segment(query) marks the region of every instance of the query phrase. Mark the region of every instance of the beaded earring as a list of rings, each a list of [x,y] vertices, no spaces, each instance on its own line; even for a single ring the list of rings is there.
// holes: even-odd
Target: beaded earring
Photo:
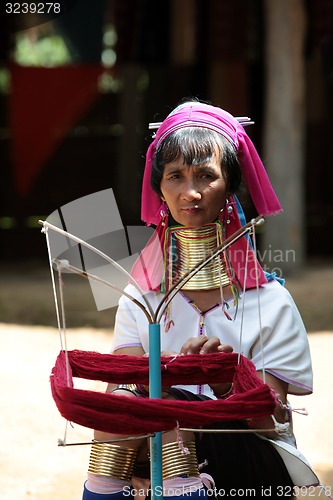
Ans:
[[[160,215],[162,220],[161,223],[162,226],[166,226],[168,221],[169,210],[167,205],[166,204],[164,200],[162,200],[163,202],[162,206],[160,210]]]
[[[233,211],[233,207],[231,203],[230,204],[228,199],[226,200],[227,214],[228,212],[227,224],[231,223],[230,222],[230,217],[229,217]]]
[[[228,198],[227,200],[226,198],[225,205],[220,211],[222,213],[224,213],[224,216],[226,224],[230,224],[230,216],[233,211],[233,209],[232,202],[229,202]]]

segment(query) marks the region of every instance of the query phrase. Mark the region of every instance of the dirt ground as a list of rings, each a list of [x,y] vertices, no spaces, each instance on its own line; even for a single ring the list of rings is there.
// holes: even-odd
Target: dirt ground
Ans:
[[[59,342],[57,330],[49,327],[34,327],[0,324],[2,362],[0,366],[1,382],[0,419],[3,432],[0,456],[0,499],[5,500],[33,499],[38,500],[73,500],[80,499],[89,456],[89,445],[58,447],[58,439],[65,439],[65,422],[58,413],[50,393],[48,378],[59,349]],[[309,339],[313,358],[315,378],[315,394],[310,396],[291,398],[294,408],[307,407],[309,416],[294,415],[294,422],[299,448],[311,463],[324,485],[333,489],[333,434],[331,428],[331,416],[333,412],[333,378],[328,376],[333,350],[333,331],[309,334]],[[99,330],[84,329],[71,331],[68,335],[69,348],[91,349],[92,343],[100,352],[107,352],[110,344],[110,333]],[[76,426],[67,430],[67,443],[91,440],[91,431]],[[324,498],[318,492],[311,492],[311,497]]]
[[[65,422],[59,414],[51,396],[49,385],[49,375],[60,348],[58,331],[55,327],[37,325],[33,326],[14,323],[6,318],[5,322],[0,323],[1,357],[0,372],[0,415],[2,431],[2,445],[0,449],[0,499],[5,500],[31,499],[36,500],[75,500],[81,498],[87,467],[90,449],[88,445],[59,447],[57,439],[63,439],[67,431],[67,444],[91,440],[91,431],[77,426],[65,428]],[[309,415],[304,416],[294,412],[294,425],[299,448],[309,461],[319,476],[322,484],[333,491],[333,433],[331,427],[331,417],[333,413],[333,379],[329,368],[332,361],[333,344],[332,297],[333,269],[318,269],[317,273],[309,271],[298,279],[290,280],[289,285],[297,302],[302,304],[303,313],[311,325],[309,339],[313,359],[315,391],[311,396],[290,398],[294,408],[307,408]],[[108,352],[110,347],[112,330],[107,328],[89,328],[69,328],[67,336],[67,347]],[[15,281],[17,294],[26,294],[27,298],[37,290],[40,295],[40,303],[51,301],[49,294],[43,295],[44,288],[34,282],[24,291]],[[298,498],[324,498],[324,492],[312,491],[307,496],[303,494]],[[11,289],[9,285],[6,296],[10,295]],[[19,311],[23,311],[23,306],[18,304]],[[321,325],[315,330],[315,324]],[[28,302],[28,307],[34,307]],[[8,279],[7,284],[13,283]]]

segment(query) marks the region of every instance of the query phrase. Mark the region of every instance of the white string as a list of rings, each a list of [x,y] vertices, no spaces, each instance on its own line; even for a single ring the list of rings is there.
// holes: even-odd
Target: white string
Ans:
[[[58,330],[60,341],[61,348],[63,351],[63,345],[62,341],[61,328],[60,316],[59,309],[58,300],[54,275],[54,269],[53,271],[51,252],[50,244],[49,239],[48,229],[45,225],[42,229],[42,232],[44,232],[46,237],[47,248],[48,254],[49,263],[51,275],[51,279],[54,299],[55,305],[56,315]]]
[[[61,350],[65,352],[66,373],[67,379],[67,386],[71,387],[70,367],[67,344],[67,338],[66,331],[67,333],[64,302],[62,278],[61,265],[57,264],[58,282],[60,301],[60,309],[54,274],[48,230],[48,227],[44,226],[42,230],[45,233],[46,237],[49,265],[50,266],[51,278],[54,299],[56,312],[57,323],[60,342]],[[69,420],[65,420],[65,427],[63,439],[58,439],[58,446],[67,446],[67,437]],[[61,315],[59,314],[61,309]]]
[[[245,264],[244,275],[244,280],[242,298],[243,299],[242,303],[241,320],[240,328],[239,343],[240,341],[238,356],[238,365],[240,362],[240,358],[242,351],[243,331],[244,317],[245,309],[246,285],[247,281],[248,261],[249,249],[249,245],[247,245]]]
[[[222,306],[223,311],[225,311],[224,295],[223,291],[222,280],[222,266],[221,257],[218,257],[218,265],[219,279],[220,299]],[[218,247],[219,243],[220,245],[218,228],[216,225],[216,244]]]
[[[70,387],[69,362],[67,348],[66,333],[65,331],[63,335],[62,329],[65,325],[65,320],[64,305],[62,289],[61,282],[61,275],[58,267],[59,291],[61,300],[62,320],[63,326],[61,323],[59,307],[58,298],[54,274],[54,268],[53,270],[51,251],[48,230],[47,226],[43,226],[42,231],[45,233],[47,246],[48,257],[50,269],[52,286],[53,293],[55,306],[57,323],[58,331],[60,342],[61,350],[65,351],[67,383]],[[66,446],[68,424],[68,420],[66,420],[65,425],[64,438],[57,441],[62,444],[60,445]],[[63,337],[65,342],[65,347],[64,349]]]
[[[66,231],[61,229],[54,225],[49,223],[50,222],[40,220],[39,223],[41,223],[44,228],[48,228],[53,230],[58,233],[71,239],[77,243],[82,245],[89,249],[104,259],[111,264],[128,278],[131,283],[137,290],[142,297],[146,305],[148,310],[153,317],[154,313],[151,305],[146,296],[146,295],[138,283],[131,274],[126,271],[120,264],[100,250],[87,242]]]
[[[214,434],[223,433],[246,433],[248,434],[253,433],[257,434],[258,433],[267,433],[276,431],[275,427],[270,429],[264,428],[263,429],[257,428],[259,429],[255,428],[249,429],[251,428],[239,429],[221,429],[199,428],[187,428],[179,427],[179,431],[186,431],[196,433],[210,433]]]
[[[274,423],[275,427],[275,429],[274,429],[277,434],[283,434],[288,433],[288,432],[290,429],[290,423],[288,422],[282,423],[276,420],[275,416],[273,415],[271,415],[271,417]]]
[[[68,447],[69,446],[87,445],[91,445],[97,442],[100,443],[113,443],[131,441],[148,438],[153,437],[157,434],[153,433],[148,433],[150,434],[137,435],[114,439],[104,440],[98,440],[92,439],[88,441],[84,442],[76,442],[68,443],[64,440],[58,439],[58,446]],[[161,433],[167,432],[169,431],[164,431]]]
[[[256,257],[257,251],[254,220],[252,219],[251,223],[252,227],[251,235],[252,235],[253,248],[255,259],[254,258],[255,264],[256,281],[257,301],[258,314],[259,326],[259,333],[261,353],[262,366],[263,378],[263,382],[266,383],[265,362],[264,355],[264,351],[262,329],[261,309],[260,300],[259,285],[258,262]],[[238,364],[240,360],[243,332],[244,316],[246,283],[247,279],[248,260],[250,245],[247,245],[246,258],[244,274],[243,299],[241,317],[240,336],[240,347],[238,355]],[[279,434],[285,433],[289,431],[290,424],[288,423],[283,424],[277,421],[273,414],[271,416],[275,426],[274,430]]]
[[[259,288],[259,275],[258,268],[257,251],[256,238],[255,227],[255,223],[254,219],[251,220],[252,230],[252,239],[254,255],[255,270],[256,282],[257,304],[259,325],[259,336],[260,342],[261,358],[263,378],[263,382],[266,383],[265,358],[264,352],[263,335],[262,323],[261,308]],[[275,426],[275,432],[278,434],[282,434],[287,433],[290,429],[290,423],[288,422],[282,423],[277,421],[273,413],[271,416]]]
[[[303,407],[304,408],[291,408],[291,411],[299,414],[304,416],[308,416],[309,414],[307,409]]]
[[[67,446],[67,439],[68,423],[69,423],[68,420],[66,420],[65,425],[64,438],[62,439],[59,438],[58,441],[58,446]]]
[[[80,269],[72,265],[66,260],[53,259],[53,263],[59,267],[57,268],[64,268],[84,278],[107,286],[118,292],[129,299],[139,307],[143,312],[146,316],[149,323],[151,322],[151,317],[149,313],[145,308],[143,304],[141,303],[135,298],[124,290],[122,290],[106,280],[88,272]]]
[[[262,369],[263,375],[263,382],[266,383],[265,363],[264,354],[263,338],[262,331],[262,325],[261,308],[260,304],[259,281],[258,265],[257,256],[257,248],[256,244],[255,225],[253,218],[251,222],[252,224],[252,237],[254,256],[255,267],[256,279],[257,303],[258,312],[259,326],[259,333],[261,352]]]
[[[68,354],[67,341],[67,332],[65,312],[64,299],[63,291],[62,270],[61,266],[57,265],[58,277],[59,290],[60,300],[61,312],[62,326],[62,330],[64,342],[64,347],[66,368],[67,382],[67,386],[69,387],[71,386],[70,379],[71,381],[70,372],[70,366]]]
[[[196,433],[210,433],[214,434],[223,433],[235,433],[246,434],[267,433],[276,431],[275,428],[266,429],[268,428],[259,429],[254,428],[234,429],[219,429],[197,428],[188,428],[178,427],[178,431],[186,431]],[[91,445],[97,442],[102,443],[113,443],[129,441],[153,437],[157,434],[151,433],[149,434],[129,436],[124,438],[120,438],[108,440],[93,440],[67,443],[66,440],[58,439],[58,446],[67,447],[72,446],[76,446]],[[162,431],[163,434],[170,431]]]

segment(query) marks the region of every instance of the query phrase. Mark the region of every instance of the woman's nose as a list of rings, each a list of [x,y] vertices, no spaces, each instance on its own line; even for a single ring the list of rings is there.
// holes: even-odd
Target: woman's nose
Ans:
[[[200,191],[193,181],[186,183],[183,190],[183,198],[187,200],[187,201],[200,200],[202,196]]]

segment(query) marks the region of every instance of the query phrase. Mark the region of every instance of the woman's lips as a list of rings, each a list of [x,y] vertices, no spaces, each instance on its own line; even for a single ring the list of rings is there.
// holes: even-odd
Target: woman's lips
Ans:
[[[194,205],[196,206],[186,207],[182,208],[182,212],[183,211],[189,214],[194,214],[201,210],[198,205]]]

